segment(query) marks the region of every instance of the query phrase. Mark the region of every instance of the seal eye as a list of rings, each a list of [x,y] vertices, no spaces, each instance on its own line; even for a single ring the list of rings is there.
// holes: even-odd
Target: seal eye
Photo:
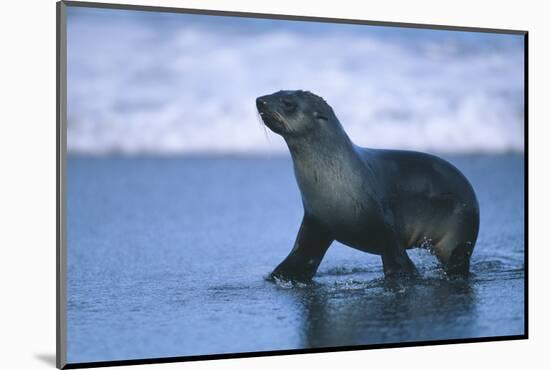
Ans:
[[[296,104],[291,100],[287,98],[282,98],[281,100],[283,107],[283,109],[287,112],[291,112],[295,110],[296,108]]]
[[[328,118],[320,113],[316,111],[313,114],[315,118],[323,120],[328,121]]]

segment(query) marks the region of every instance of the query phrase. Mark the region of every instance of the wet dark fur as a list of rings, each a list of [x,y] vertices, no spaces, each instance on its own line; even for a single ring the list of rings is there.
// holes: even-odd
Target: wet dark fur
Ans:
[[[479,226],[479,207],[473,188],[461,172],[451,164],[436,156],[420,152],[361,148],[351,142],[332,109],[322,98],[306,91],[280,91],[271,95],[259,97],[256,102],[259,113],[266,126],[284,138],[292,156],[296,180],[301,191],[304,215],[294,246],[287,258],[272,272],[271,277],[288,280],[307,281],[313,277],[328,247],[335,240],[356,249],[381,256],[386,277],[401,276],[417,276],[417,271],[405,249],[422,246],[432,249],[449,275],[468,276],[469,262],[476,242]]]

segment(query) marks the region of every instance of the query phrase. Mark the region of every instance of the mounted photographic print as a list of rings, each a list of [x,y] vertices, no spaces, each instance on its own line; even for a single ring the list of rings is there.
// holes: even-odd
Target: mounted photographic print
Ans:
[[[527,188],[527,32],[336,19],[75,2],[58,2],[58,305],[57,366],[68,368],[455,343],[527,338]]]

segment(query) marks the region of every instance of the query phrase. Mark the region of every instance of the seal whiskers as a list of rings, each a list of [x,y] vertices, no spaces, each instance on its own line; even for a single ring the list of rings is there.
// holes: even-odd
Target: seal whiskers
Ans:
[[[261,115],[259,113],[255,116],[257,116],[258,122],[264,133],[264,135],[268,142],[269,140],[270,142],[269,134],[268,136],[268,131],[266,127],[263,123],[263,121]]]

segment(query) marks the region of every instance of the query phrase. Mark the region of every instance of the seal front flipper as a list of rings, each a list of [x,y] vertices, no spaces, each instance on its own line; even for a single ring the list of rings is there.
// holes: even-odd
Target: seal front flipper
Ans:
[[[306,282],[310,281],[316,272],[320,263],[333,239],[323,226],[311,217],[305,214],[302,221],[294,246],[290,253],[275,269],[271,274],[269,278],[273,278],[290,281]]]

